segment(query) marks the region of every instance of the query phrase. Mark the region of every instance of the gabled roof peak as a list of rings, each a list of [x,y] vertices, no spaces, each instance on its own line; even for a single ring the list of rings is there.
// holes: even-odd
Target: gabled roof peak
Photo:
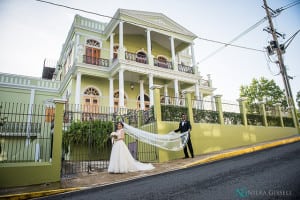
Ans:
[[[119,8],[116,13],[114,17],[118,17],[121,19],[126,16],[138,21],[141,21],[147,24],[150,24],[159,29],[159,27],[164,30],[168,30],[172,32],[175,32],[187,35],[193,37],[191,38],[196,38],[197,36],[193,33],[182,26],[165,15],[161,13],[155,12],[145,11],[135,10],[123,9]]]

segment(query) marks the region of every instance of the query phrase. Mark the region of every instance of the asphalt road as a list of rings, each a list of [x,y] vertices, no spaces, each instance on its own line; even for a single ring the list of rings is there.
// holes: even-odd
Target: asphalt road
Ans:
[[[118,184],[65,194],[44,198],[45,199],[101,199],[134,200],[138,199],[145,200],[161,199],[180,200],[184,199],[188,200],[197,199],[218,199],[216,200],[231,199],[300,199],[300,142],[274,148],[254,153],[244,155],[216,162],[164,174],[140,179]]]

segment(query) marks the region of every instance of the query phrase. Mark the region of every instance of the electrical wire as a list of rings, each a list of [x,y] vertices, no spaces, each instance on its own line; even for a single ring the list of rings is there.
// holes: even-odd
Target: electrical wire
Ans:
[[[254,29],[267,20],[267,17],[265,17],[263,18],[253,25],[235,37],[230,41],[227,43],[222,43],[225,45],[221,47],[211,53],[207,56],[198,62],[200,63],[204,62],[204,61],[218,53],[218,52],[222,50],[229,45],[232,46],[239,46],[231,44],[246,34]],[[253,50],[261,52],[265,52],[264,50],[260,50],[251,48],[247,48],[250,50]]]
[[[137,25],[141,26],[142,25],[143,27],[143,24],[135,23],[137,22],[128,21],[113,17],[101,14],[98,13],[76,8],[64,5],[42,0],[36,0],[36,1],[49,4],[60,7],[64,7],[65,8],[82,12],[99,16],[107,18],[121,21]],[[253,48],[239,45],[234,45],[230,43],[227,43],[215,40],[200,37],[196,35],[197,38],[201,40],[207,41],[224,45],[224,47],[230,46],[239,48],[261,52],[265,52],[265,51],[258,49]],[[182,35],[187,36],[187,35],[181,32],[175,32],[177,31],[167,29],[154,27],[150,27],[150,28],[154,28],[158,30],[166,31]]]
[[[296,33],[295,33],[284,43],[285,49],[287,48],[295,37],[300,31],[300,28],[297,32],[296,30]],[[286,45],[286,43],[287,43],[287,44]]]
[[[284,6],[277,9],[276,8],[276,12],[280,12],[287,9],[292,7],[300,3],[300,1],[298,0],[299,1],[295,1],[288,4]]]
[[[223,42],[206,38],[200,37],[196,35],[198,39],[205,41],[221,44],[223,45],[223,46],[214,51],[207,56],[198,62],[200,63],[204,62],[204,61],[213,56],[225,48],[229,46],[249,50],[266,53],[266,51],[249,47],[238,45],[231,44],[254,29],[264,22],[266,21],[267,17],[264,17],[256,23],[248,28],[228,42]],[[135,22],[122,20],[119,18],[117,18],[101,14],[94,12],[89,11],[68,6],[47,1],[41,0],[36,0],[36,1],[49,4],[56,6],[63,7],[69,9],[78,11],[103,17],[116,20],[122,21],[140,26],[143,25]],[[278,14],[282,11],[292,7],[300,3],[300,1],[298,0],[299,1],[295,1],[277,9],[275,10]],[[161,28],[157,28],[156,26],[155,29],[166,31],[186,36],[186,34],[172,30]],[[299,31],[292,36],[293,38]],[[154,28],[155,27],[150,27],[150,28]],[[289,42],[288,45],[290,44]]]
[[[280,69],[279,72],[276,72],[272,71],[270,64],[271,63],[276,63],[276,62],[272,60],[267,52],[263,55],[265,55],[266,62],[269,70],[272,76],[276,76],[280,74],[281,74]]]

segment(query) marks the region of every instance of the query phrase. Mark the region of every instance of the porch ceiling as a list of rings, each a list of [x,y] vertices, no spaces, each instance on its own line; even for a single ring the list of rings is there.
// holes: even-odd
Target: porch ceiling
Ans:
[[[144,85],[148,85],[149,83],[149,79],[147,75],[145,75],[129,71],[125,71],[124,74],[124,78],[125,84],[132,84],[137,88],[139,88],[139,82],[140,80],[144,80]],[[174,84],[173,80],[169,79],[164,79],[156,77],[154,77],[154,84],[157,84],[162,85],[167,84],[168,86],[168,88],[174,88]],[[189,83],[179,82],[180,88],[181,89],[185,89],[189,88],[193,86],[193,84]],[[118,74],[113,77],[116,79],[118,79]],[[145,89],[147,89],[146,87]]]
[[[144,28],[133,25],[132,24],[124,23],[123,28],[123,33],[125,38],[127,34],[128,35],[142,35],[145,39],[146,41],[147,36],[146,29]],[[171,45],[170,41],[169,36],[153,31],[151,31],[151,41],[161,45],[162,46],[168,50],[171,50]],[[174,45],[176,53],[177,52],[182,50],[188,47],[189,45],[189,44],[183,41],[179,40],[175,38],[174,41]],[[117,26],[114,32],[117,36],[119,33],[119,26]]]

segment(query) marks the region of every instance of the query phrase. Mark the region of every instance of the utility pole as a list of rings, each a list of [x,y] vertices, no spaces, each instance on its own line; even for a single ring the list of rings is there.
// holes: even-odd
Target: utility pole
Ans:
[[[277,34],[278,34],[274,28],[270,12],[270,9],[267,4],[266,0],[263,0],[264,4],[264,8],[266,12],[269,23],[270,26],[268,30],[269,30],[273,37],[273,41],[272,42],[274,51],[275,49],[278,59],[278,63],[283,80],[285,88],[288,105],[291,109],[293,120],[294,118],[295,127],[299,128],[299,124],[296,113],[295,108],[296,110],[295,106],[289,81],[289,80],[284,63],[282,55],[282,51],[283,53],[285,51],[284,47],[281,47],[278,42]]]

